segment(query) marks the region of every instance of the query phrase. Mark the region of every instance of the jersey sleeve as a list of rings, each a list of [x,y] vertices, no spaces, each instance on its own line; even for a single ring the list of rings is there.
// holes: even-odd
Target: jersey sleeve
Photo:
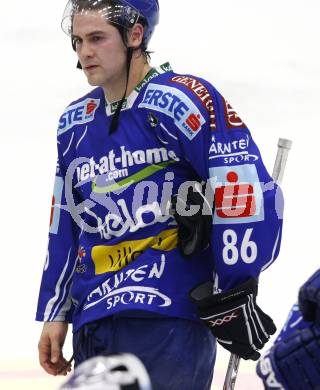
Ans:
[[[48,247],[47,255],[43,272],[39,295],[36,320],[41,321],[64,321],[71,322],[72,312],[73,307],[70,292],[72,281],[72,277],[77,263],[79,228],[72,218],[66,200],[66,167],[63,160],[63,154],[60,149],[60,142],[58,138],[58,159],[51,208]]]
[[[274,182],[266,170],[259,151],[248,129],[227,101],[207,81],[187,76],[175,76],[164,86],[149,85],[144,96],[143,106],[162,112],[162,122],[158,127],[161,131],[160,139],[170,142],[179,158],[189,164],[199,178],[210,184],[212,196],[207,197],[214,207],[212,222],[211,248],[215,271],[215,287],[217,292],[229,289],[251,278],[256,277],[274,261],[278,255],[281,241],[283,201],[281,189]]]

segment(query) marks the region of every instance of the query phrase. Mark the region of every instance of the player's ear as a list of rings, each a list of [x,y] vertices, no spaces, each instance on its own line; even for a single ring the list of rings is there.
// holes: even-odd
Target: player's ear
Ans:
[[[133,48],[134,49],[138,48],[141,46],[143,39],[144,32],[144,28],[142,24],[138,23],[136,23],[130,30],[128,34],[128,46]]]

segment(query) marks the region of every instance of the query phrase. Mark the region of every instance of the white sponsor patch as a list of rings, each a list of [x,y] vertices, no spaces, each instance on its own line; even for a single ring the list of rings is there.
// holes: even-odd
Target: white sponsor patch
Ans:
[[[264,202],[262,188],[255,165],[251,164],[243,164],[245,165],[215,167],[209,169],[211,186],[213,186],[215,193],[215,205],[214,224],[250,223],[264,220]]]
[[[186,94],[176,88],[150,83],[147,88],[142,102],[139,105],[139,107],[152,109],[163,113],[174,119],[175,124],[186,136],[191,141],[199,132],[205,122],[205,120],[198,108]]]
[[[59,226],[60,216],[60,207],[62,194],[64,183],[63,179],[61,177],[57,176],[56,175],[55,180],[53,193],[51,211],[49,232],[53,234],[57,234]]]
[[[67,107],[65,111],[62,115],[59,122],[58,132],[58,136],[62,134],[70,129],[74,126],[78,124],[84,124],[93,121],[95,113],[100,104],[100,99],[88,98],[78,103]]]

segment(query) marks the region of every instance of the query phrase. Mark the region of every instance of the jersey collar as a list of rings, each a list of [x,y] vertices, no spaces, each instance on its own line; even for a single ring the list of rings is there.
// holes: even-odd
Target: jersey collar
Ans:
[[[141,80],[134,89],[128,96],[124,101],[122,107],[121,112],[130,109],[133,105],[141,90],[147,83],[155,77],[161,74],[172,71],[171,64],[167,62],[157,67],[151,68],[142,81]],[[110,102],[106,100],[106,115],[109,116],[113,115],[117,108],[121,100],[114,102]]]

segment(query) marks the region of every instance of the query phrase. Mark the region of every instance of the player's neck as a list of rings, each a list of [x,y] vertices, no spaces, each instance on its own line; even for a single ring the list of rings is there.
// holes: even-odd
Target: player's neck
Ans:
[[[143,55],[134,54],[131,62],[130,71],[126,96],[128,96],[139,83],[139,82],[143,80],[151,68],[150,64],[145,62],[145,59]],[[107,86],[102,86],[106,97],[109,102],[113,102],[121,100],[125,91],[127,79],[125,73],[122,78],[115,81],[114,83]]]

